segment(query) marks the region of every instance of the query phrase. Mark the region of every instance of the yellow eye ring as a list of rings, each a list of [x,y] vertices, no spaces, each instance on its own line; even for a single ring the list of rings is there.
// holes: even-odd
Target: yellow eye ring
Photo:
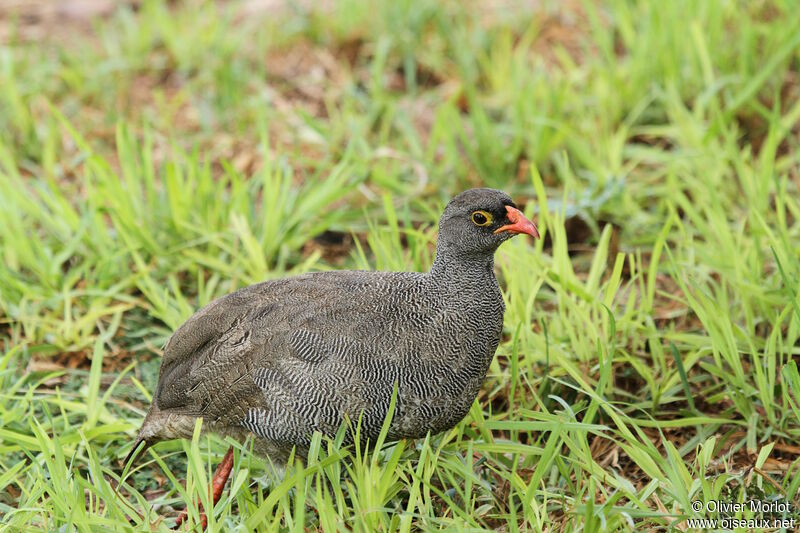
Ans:
[[[487,212],[482,210],[478,210],[471,214],[471,219],[474,224],[481,227],[490,225],[493,219],[491,214]]]

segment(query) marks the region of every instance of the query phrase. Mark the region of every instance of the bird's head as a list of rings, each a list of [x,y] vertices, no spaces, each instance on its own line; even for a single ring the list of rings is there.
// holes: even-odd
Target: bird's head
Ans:
[[[445,249],[450,254],[466,257],[492,256],[501,243],[522,232],[539,239],[539,233],[534,223],[527,219],[506,193],[494,189],[478,188],[467,190],[454,197],[447,205],[440,219],[439,232],[440,252]]]

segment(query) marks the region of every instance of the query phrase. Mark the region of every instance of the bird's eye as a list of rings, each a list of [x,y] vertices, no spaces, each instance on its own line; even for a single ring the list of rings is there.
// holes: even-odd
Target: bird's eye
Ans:
[[[472,213],[471,218],[474,224],[478,226],[485,226],[489,225],[492,221],[492,215],[485,211],[479,210],[481,211],[476,211]]]

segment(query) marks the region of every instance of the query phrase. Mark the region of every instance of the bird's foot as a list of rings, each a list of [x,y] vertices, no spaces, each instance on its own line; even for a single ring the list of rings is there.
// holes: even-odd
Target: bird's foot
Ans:
[[[233,467],[233,446],[231,446],[226,453],[223,459],[216,468],[212,481],[212,493],[213,505],[216,505],[220,498],[225,485]],[[185,509],[180,514],[173,529],[176,530],[180,528],[183,523],[187,520],[189,510]],[[202,507],[202,503],[197,502],[201,509],[200,517],[201,519],[202,530],[205,530],[207,525],[207,517],[205,512]]]

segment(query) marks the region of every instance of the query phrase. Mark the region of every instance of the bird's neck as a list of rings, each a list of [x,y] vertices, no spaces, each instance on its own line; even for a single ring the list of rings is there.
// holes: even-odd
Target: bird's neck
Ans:
[[[432,279],[445,287],[451,287],[455,290],[464,290],[472,286],[485,289],[487,284],[496,285],[497,283],[494,273],[494,260],[493,255],[470,256],[456,256],[448,254],[441,254],[437,252],[434,262],[430,270],[429,275]]]

